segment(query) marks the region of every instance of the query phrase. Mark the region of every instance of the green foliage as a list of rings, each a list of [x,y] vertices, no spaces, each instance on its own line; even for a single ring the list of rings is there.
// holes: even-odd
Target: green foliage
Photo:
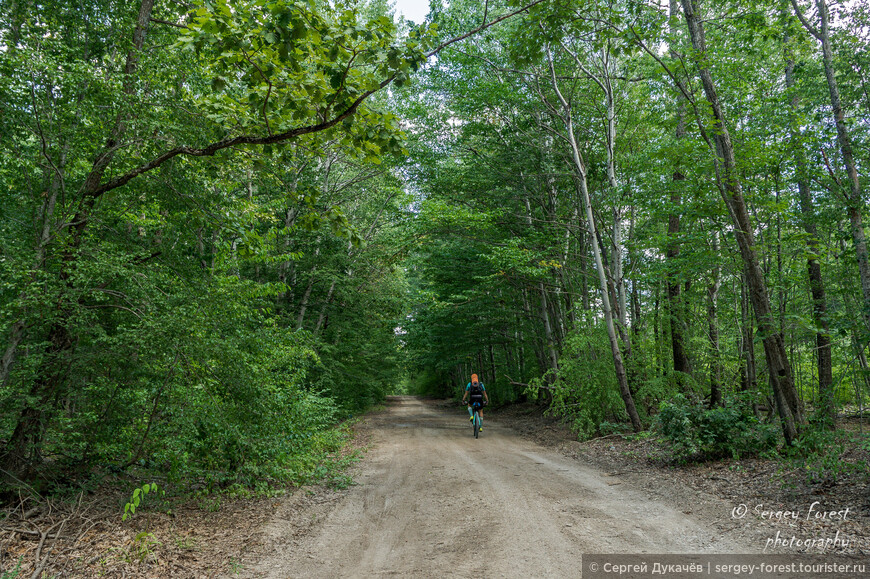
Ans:
[[[809,484],[830,484],[852,475],[858,474],[867,477],[867,465],[865,461],[844,460],[844,456],[848,447],[855,445],[862,448],[862,441],[853,439],[849,432],[838,430],[831,430],[829,426],[823,423],[812,423],[802,432],[800,437],[793,446],[787,449],[786,462],[792,469],[801,472]],[[863,446],[865,450],[870,446],[865,436]]]
[[[156,492],[159,486],[155,483],[147,483],[144,485],[134,490],[130,500],[125,504],[124,513],[122,517],[122,521],[125,521],[127,518],[135,515],[136,510],[147,495],[151,492]]]
[[[93,348],[92,359],[77,363],[77,376],[93,378],[73,395],[78,412],[61,416],[48,437],[52,444],[46,449],[71,459],[101,464],[135,464],[150,469],[160,469],[174,481],[203,477],[209,485],[234,480],[293,479],[308,467],[297,463],[314,447],[317,434],[330,429],[338,416],[333,401],[303,387],[308,371],[318,359],[302,335],[283,331],[254,309],[256,288],[231,277],[202,289],[201,295],[167,294],[168,306],[108,335],[102,326],[92,326],[99,334],[83,333],[82,347]],[[115,372],[99,372],[101,367]]]
[[[349,414],[381,400],[401,376],[396,327],[404,315],[404,278],[397,262],[404,256],[395,226],[405,218],[408,200],[392,167],[404,150],[404,135],[388,103],[373,93],[390,82],[403,83],[421,65],[435,29],[405,30],[375,9],[360,11],[356,2],[199,2],[187,7],[156,3],[140,51],[130,45],[140,3],[96,0],[74,7],[50,0],[27,9],[0,3],[0,99],[7,105],[0,121],[5,138],[0,146],[0,325],[5,373],[0,380],[0,442],[17,446],[1,460],[27,478],[75,479],[77,473],[135,470],[137,476],[158,476],[169,484],[203,483],[211,490],[238,483],[254,486],[316,478],[347,435],[335,426]],[[317,127],[307,136],[193,158],[178,157],[122,186],[93,194],[94,179],[100,186],[180,145],[199,147],[242,135],[271,137],[309,124]],[[346,113],[343,122],[319,125]]]
[[[156,548],[161,545],[154,534],[146,531],[142,531],[137,533],[129,548],[128,555],[130,560],[142,563],[146,561]]]
[[[770,392],[742,272],[744,268],[731,239],[709,146],[698,130],[710,122],[703,102],[689,103],[674,86],[700,95],[682,20],[646,3],[542,3],[423,63],[438,34],[460,34],[480,24],[479,1],[435,2],[429,27],[407,27],[388,18],[386,2],[259,0],[156,3],[138,50],[132,42],[141,3],[101,0],[77,2],[0,3],[0,348],[0,438],[3,467],[45,482],[58,473],[123,471],[220,488],[327,477],[344,433],[334,425],[398,390],[451,396],[478,372],[496,404],[519,398],[525,383],[546,387],[531,391],[585,436],[615,430],[625,417],[602,324],[601,293],[591,248],[601,246],[619,323],[620,343],[638,411],[643,418],[676,393],[699,396],[715,381],[726,393],[745,389],[761,401]],[[861,293],[845,215],[856,207],[844,205],[828,92],[815,42],[787,12],[746,10],[735,2],[705,3],[709,62],[737,150],[739,173],[776,319],[804,399],[816,392],[817,323],[807,287],[806,258],[818,258],[829,290],[828,310],[839,405],[862,398],[868,385],[855,356],[864,340]],[[682,455],[739,455],[772,447],[770,432],[732,402],[712,411],[679,398],[663,405],[659,423]],[[844,7],[833,37],[835,66],[860,168],[868,163],[867,87],[867,8]],[[564,131],[570,117],[584,163],[599,240],[577,225],[585,212]],[[692,372],[674,373],[671,339],[679,323]],[[793,56],[796,85],[785,91],[780,77]],[[488,2],[489,17],[506,14],[517,2]],[[795,193],[802,177],[811,186],[809,211]],[[613,89],[615,120],[606,117],[605,85]],[[805,222],[817,228],[819,244],[809,249]],[[563,112],[551,77],[571,105]]]
[[[429,368],[425,368],[413,374],[408,380],[408,392],[415,395],[422,396],[440,396],[444,395],[443,388],[444,383],[447,381],[444,375],[440,376],[433,370]]]
[[[598,431],[602,436],[606,436],[614,434],[629,434],[631,430],[630,424],[624,423],[614,423],[607,421],[603,421],[598,426]],[[644,431],[638,435],[642,435],[649,431]]]
[[[198,73],[207,86],[197,86],[188,96],[210,121],[235,134],[290,134],[301,126],[311,127],[324,124],[325,119],[355,112],[358,122],[347,116],[338,135],[342,145],[352,151],[355,157],[368,163],[381,164],[384,155],[404,152],[398,119],[391,113],[368,107],[364,100],[390,83],[398,87],[403,86],[425,61],[425,52],[435,38],[435,27],[414,28],[402,37],[398,24],[385,15],[360,15],[358,2],[312,3],[277,0],[234,2],[231,7],[225,0],[197,5],[189,15],[189,24],[179,35],[175,48],[195,59],[200,65]]]
[[[606,334],[601,326],[588,330],[575,332],[567,339],[558,374],[553,386],[551,407],[553,412],[567,420],[571,427],[582,438],[589,438],[598,432],[605,433],[608,424],[622,420],[625,416],[624,406],[618,392],[618,388],[613,372],[613,362],[609,355],[609,347]]]
[[[744,456],[757,454],[775,449],[778,443],[778,430],[774,425],[760,423],[746,410],[747,404],[739,399],[726,400],[725,406],[710,409],[699,402],[694,402],[679,393],[670,401],[662,403],[656,422],[661,435],[671,443],[676,456],[681,460],[701,458],[706,459],[714,459],[726,457],[738,458]]]
[[[744,391],[771,414],[775,413],[761,337],[735,240],[711,152],[709,106],[689,98],[702,90],[682,15],[641,3],[544,3],[465,44],[461,51],[445,52],[425,71],[404,107],[419,128],[411,137],[412,172],[421,200],[414,225],[425,243],[411,259],[416,304],[407,326],[409,367],[430,390],[450,395],[472,370],[537,386],[529,391],[588,437],[622,420],[612,356],[602,334],[602,291],[608,293],[615,317],[630,390],[642,420],[677,393],[693,399]],[[852,211],[842,202],[843,166],[832,144],[837,138],[830,116],[830,101],[817,44],[788,10],[743,10],[731,1],[703,4],[708,46],[703,65],[711,70],[736,150],[737,166],[768,291],[776,333],[783,337],[800,398],[818,408],[821,333],[832,337],[835,401],[838,407],[862,399],[868,385],[859,360],[867,342],[861,314],[864,308],[846,216]],[[770,425],[758,423],[737,400],[720,409],[666,407],[664,414],[684,455],[729,456],[761,452],[776,445]],[[867,76],[866,7],[839,10],[832,40],[847,120],[867,112]],[[579,195],[565,124],[570,117],[583,161],[599,238],[590,242]],[[810,255],[820,262],[827,293],[826,330],[815,315],[805,266]],[[446,30],[456,30],[480,15],[477,3],[459,0],[432,12]],[[601,291],[591,249],[597,243],[603,253],[605,288]],[[857,140],[866,144],[867,122],[848,125]],[[794,59],[794,86],[786,90],[782,79],[790,59]],[[679,345],[686,354],[677,373],[674,358]],[[799,180],[809,188],[809,202],[799,197]],[[609,86],[616,118],[607,118]],[[869,148],[854,147],[864,166]]]

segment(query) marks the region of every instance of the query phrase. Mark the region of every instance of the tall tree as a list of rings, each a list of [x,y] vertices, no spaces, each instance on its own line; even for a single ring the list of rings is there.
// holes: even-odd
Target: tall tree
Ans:
[[[691,374],[691,367],[685,343],[684,328],[687,322],[684,303],[681,297],[681,280],[678,274],[680,247],[680,222],[681,188],[686,178],[678,165],[673,172],[673,183],[670,196],[670,211],[668,217],[668,239],[666,258],[668,262],[667,275],[667,296],[669,305],[671,340],[674,371],[677,373],[677,380],[683,382],[686,374]],[[671,58],[676,61],[680,55],[677,49],[678,33],[676,22],[679,15],[679,4],[677,0],[670,0],[670,33],[669,50]],[[685,113],[685,98],[677,92],[675,106],[676,125],[675,136],[678,142],[686,137]]]
[[[592,247],[595,266],[598,273],[600,297],[616,375],[620,393],[630,420],[635,431],[639,431],[644,427],[635,406],[622,353],[620,339],[617,334],[614,310],[611,301],[610,289],[599,245],[593,242]],[[564,126],[564,137],[569,145],[575,173],[575,180],[584,206],[586,221],[586,228],[593,240],[598,239],[599,231],[596,222],[588,186],[588,172],[574,131],[573,114],[571,104],[560,89],[551,52],[548,46],[546,50],[552,88],[562,109],[552,109]],[[608,146],[612,147],[611,119],[608,119]]]
[[[698,71],[712,116],[712,124],[709,134],[717,160],[717,174],[723,198],[728,208],[733,223],[735,237],[743,260],[750,298],[764,346],[769,378],[787,443],[792,445],[799,435],[802,418],[802,412],[782,334],[777,330],[771,310],[768,290],[755,248],[756,244],[752,225],[743,195],[733,146],[723,110],[709,66],[705,62],[708,57],[703,23],[700,14],[700,2],[682,0],[683,11],[698,64]]]
[[[836,410],[833,398],[833,380],[830,330],[827,313],[827,302],[819,257],[821,247],[810,188],[806,157],[799,127],[798,110],[801,98],[794,79],[795,58],[790,36],[786,34],[784,41],[786,53],[786,68],[785,73],[786,87],[791,93],[790,98],[791,116],[789,126],[795,163],[795,169],[803,228],[807,235],[807,270],[813,307],[813,320],[818,328],[816,335],[818,384],[821,413],[832,426],[836,423]]]
[[[851,227],[851,235],[856,256],[864,302],[862,314],[869,333],[870,331],[870,262],[863,219],[864,202],[861,183],[854,157],[852,139],[845,121],[845,115],[841,101],[840,92],[834,67],[830,34],[830,18],[827,0],[816,0],[817,15],[819,22],[818,29],[807,19],[796,0],[791,0],[795,13],[805,27],[820,43],[823,67],[836,128],[839,147],[848,178],[847,203],[847,212]]]

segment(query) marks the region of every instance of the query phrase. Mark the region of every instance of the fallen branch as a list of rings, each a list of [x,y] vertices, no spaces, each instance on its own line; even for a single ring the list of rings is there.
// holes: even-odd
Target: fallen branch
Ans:
[[[14,528],[7,530],[12,533],[30,535],[42,537],[44,532],[27,530],[23,529]],[[72,537],[64,537],[57,533],[55,534],[46,534],[45,537],[51,539],[64,538],[69,539]]]
[[[526,383],[516,382],[508,378],[511,385],[517,386],[521,386],[525,388],[529,388],[540,389],[551,391],[555,391],[555,388],[552,386],[543,384],[534,386]]]
[[[504,377],[507,378],[510,384],[516,386],[521,386],[525,388],[531,388],[548,390],[552,391],[556,389],[552,386],[546,385],[541,385],[533,386],[529,384],[515,381],[504,373]]]
[[[510,384],[516,386],[520,386],[528,388],[532,386],[528,384],[514,381],[514,380],[505,374],[504,373],[504,377],[507,378]]]
[[[625,439],[628,433],[615,433],[611,434],[594,438],[583,441],[579,441],[580,444],[584,444],[600,440],[618,437]]]
[[[40,533],[41,537],[34,558],[35,569],[31,576],[31,579],[39,579],[39,578],[49,561],[54,548],[54,543],[48,550],[48,552],[44,558],[41,558],[42,550],[49,535],[50,531],[59,526],[62,530],[69,518],[68,516],[58,523],[56,523],[50,527],[47,531]]]

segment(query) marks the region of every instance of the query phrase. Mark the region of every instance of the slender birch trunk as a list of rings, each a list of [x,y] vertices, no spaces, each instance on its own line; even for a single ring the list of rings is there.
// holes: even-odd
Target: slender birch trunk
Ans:
[[[719,341],[718,316],[717,300],[721,284],[720,279],[720,269],[717,261],[713,269],[710,282],[707,289],[708,333],[708,338],[710,350],[710,368],[709,372],[710,386],[710,408],[721,405],[723,400],[722,391],[722,368]],[[712,235],[711,248],[718,261],[719,250],[719,231],[714,231]]]
[[[720,189],[733,223],[735,236],[744,266],[750,298],[764,346],[770,382],[779,414],[786,443],[791,446],[798,437],[802,421],[802,411],[795,387],[790,363],[786,351],[782,334],[777,331],[771,309],[768,289],[756,252],[756,243],[752,224],[742,192],[733,145],[712,75],[705,63],[707,51],[703,24],[699,13],[700,0],[681,0],[693,47],[698,58],[699,74],[707,100],[711,108],[711,134],[715,149],[717,173]]]
[[[855,251],[864,301],[862,311],[865,326],[870,332],[870,264],[865,229],[863,225],[862,207],[864,203],[861,184],[854,158],[851,136],[845,122],[845,114],[842,107],[837,80],[834,68],[829,26],[830,17],[826,0],[815,0],[820,22],[818,30],[807,20],[795,1],[791,1],[796,14],[806,28],[821,44],[823,65],[836,127],[839,145],[849,182],[847,194],[847,213],[850,221],[852,238]]]
[[[629,417],[635,431],[640,431],[643,427],[630,390],[616,329],[609,295],[607,278],[600,249],[597,242],[597,230],[587,183],[587,173],[574,132],[571,108],[559,89],[551,56],[548,54],[553,88],[562,106],[561,118],[565,126],[566,136],[570,145],[575,174],[575,181],[585,208],[586,225],[592,239],[593,254],[599,279],[601,301],[619,389]]]
[[[833,428],[836,421],[836,410],[833,395],[832,354],[826,304],[826,294],[819,261],[820,245],[818,233],[815,222],[815,214],[807,174],[807,165],[797,121],[794,117],[801,99],[795,88],[794,73],[795,62],[791,49],[788,34],[784,40],[787,52],[787,61],[785,77],[787,90],[794,91],[790,101],[792,116],[790,123],[790,137],[794,154],[803,229],[806,233],[807,257],[807,270],[813,306],[813,317],[815,325],[819,329],[816,333],[816,350],[819,387],[819,410]]]

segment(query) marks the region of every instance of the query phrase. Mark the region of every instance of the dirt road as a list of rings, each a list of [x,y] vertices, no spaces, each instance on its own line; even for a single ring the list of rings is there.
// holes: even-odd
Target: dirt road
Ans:
[[[279,578],[403,576],[426,577],[577,577],[581,553],[728,553],[754,551],[746,545],[730,542],[708,519],[710,511],[680,503],[680,498],[653,495],[637,486],[528,441],[501,424],[487,421],[480,439],[475,440],[462,408],[444,410],[411,397],[390,398],[387,411],[367,419],[374,443],[355,473],[356,485],[321,504],[291,505],[269,525],[271,548],[261,556],[255,568],[247,567],[251,576]]]

